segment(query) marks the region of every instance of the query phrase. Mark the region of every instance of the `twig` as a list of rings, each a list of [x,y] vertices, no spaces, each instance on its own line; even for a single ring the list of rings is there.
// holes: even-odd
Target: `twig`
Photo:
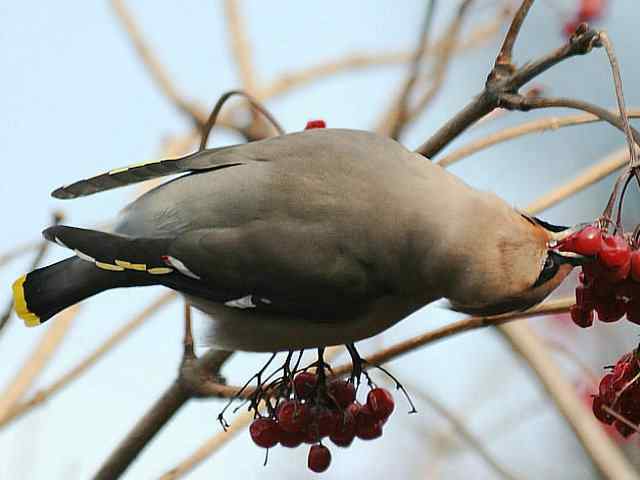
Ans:
[[[162,92],[177,108],[190,117],[196,126],[201,126],[204,122],[206,118],[204,113],[192,102],[186,100],[184,96],[180,94],[167,73],[146,43],[133,17],[126,8],[123,0],[111,0],[111,4],[117,16],[120,20],[135,49],[143,63]]]
[[[414,385],[408,384],[404,381],[406,387],[425,402],[451,425],[455,431],[487,464],[499,476],[506,479],[513,479],[517,478],[500,464],[484,446],[482,440],[477,438],[471,431],[466,428],[465,421],[453,413],[434,397],[427,393],[424,389]]]
[[[525,0],[513,21],[495,65],[489,75],[482,92],[415,151],[429,158],[433,158],[455,138],[468,128],[493,110],[501,105],[501,100],[504,95],[511,95],[528,82],[545,71],[559,63],[573,56],[586,54],[597,44],[598,32],[591,30],[582,31],[573,36],[565,45],[541,58],[516,69],[512,65],[508,67],[505,63],[511,56],[511,50],[515,41],[515,36],[519,31],[524,18],[522,14],[527,12],[532,2]]]
[[[587,124],[602,121],[602,119],[592,114],[579,114],[560,117],[552,117],[539,119],[528,122],[512,127],[504,129],[483,137],[455,150],[439,159],[437,163],[443,167],[447,167],[462,159],[470,156],[478,152],[504,142],[530,134],[559,129],[565,127]],[[626,112],[630,118],[640,118],[640,109],[631,109]]]
[[[26,254],[36,249],[42,245],[42,242],[38,240],[39,241],[33,241],[22,244],[15,247],[1,255],[0,256],[0,267],[14,260],[22,255]]]
[[[49,361],[54,354],[64,338],[79,310],[77,305],[66,310],[47,328],[38,344],[15,377],[11,382],[2,395],[0,399],[0,423],[4,422],[14,406],[23,396],[37,377],[47,365]]]
[[[50,244],[47,240],[40,241],[38,250],[30,266],[29,271],[36,269],[40,264],[46,255]],[[0,333],[2,333],[10,318],[12,313],[14,304],[13,299],[10,299],[0,319]],[[63,220],[64,216],[62,212],[54,212],[52,220],[52,224],[57,225]]]
[[[428,38],[437,1],[435,0],[429,0],[426,8],[426,12],[420,32],[417,45],[409,68],[408,74],[400,93],[391,123],[390,134],[391,138],[397,139],[407,119],[408,106],[410,97],[417,80],[420,72],[420,68],[428,42]]]
[[[522,356],[533,370],[552,399],[573,430],[594,464],[605,478],[612,479],[633,479],[638,477],[636,472],[619,449],[607,435],[593,415],[580,400],[573,387],[565,379],[542,342],[530,329],[524,321],[516,324],[503,325],[499,330],[514,350]]]
[[[613,114],[608,110],[585,101],[568,98],[556,98],[542,97],[534,98],[521,95],[511,94],[503,94],[500,98],[499,106],[511,110],[515,110],[528,111],[533,109],[552,108],[570,108],[584,111],[600,118],[601,120],[610,124],[625,133],[625,127],[624,120]],[[635,138],[635,142],[640,143],[640,133],[635,129],[630,127],[629,134],[632,142]]]
[[[499,68],[504,67],[511,68],[513,63],[513,48],[525,19],[530,9],[533,4],[534,0],[524,0],[520,7],[516,13],[503,42],[502,46],[496,58],[494,68]]]
[[[235,95],[244,97],[254,111],[256,111],[263,115],[269,122],[279,135],[284,135],[285,131],[275,118],[259,101],[246,92],[239,90],[233,90],[223,94],[216,103],[202,129],[202,136],[198,151],[203,151],[206,147],[211,130],[216,123],[221,109],[229,98]]]
[[[139,313],[129,322],[114,332],[107,340],[75,366],[50,385],[37,391],[33,396],[21,403],[15,404],[0,421],[0,428],[5,426],[23,414],[44,403],[82,375],[138,328],[149,318],[176,297],[175,292],[169,292],[162,295]]]
[[[639,165],[631,127],[627,116],[621,77],[618,60],[615,54],[613,46],[606,32],[600,30],[599,37],[599,42],[604,46],[608,56],[614,80],[615,91],[620,115],[624,128],[623,130],[627,139],[630,155],[630,159],[631,167],[635,167]],[[637,143],[637,136],[635,140]]]

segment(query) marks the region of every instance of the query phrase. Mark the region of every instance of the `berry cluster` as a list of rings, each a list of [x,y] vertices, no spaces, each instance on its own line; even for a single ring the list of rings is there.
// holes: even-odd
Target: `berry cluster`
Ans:
[[[568,251],[595,258],[583,266],[580,275],[580,285],[575,289],[576,303],[570,310],[572,320],[579,326],[585,328],[592,325],[596,314],[601,322],[616,322],[626,315],[630,322],[640,324],[640,252],[636,240],[628,236],[616,234],[610,235],[595,226],[589,226],[567,238],[559,249],[563,251]]]
[[[368,393],[365,404],[360,404],[356,399],[356,389],[353,382],[337,379],[327,382],[319,375],[306,371],[302,371],[293,377],[293,388],[290,395],[279,399],[276,405],[268,404],[268,415],[256,417],[249,429],[252,440],[259,446],[267,449],[279,444],[285,447],[294,448],[304,443],[311,444],[308,456],[308,468],[315,472],[323,472],[330,466],[331,454],[328,448],[320,442],[327,437],[338,447],[348,447],[356,437],[365,440],[375,439],[382,435],[382,428],[394,409],[394,401],[389,391],[382,388],[372,388]]]
[[[637,425],[640,421],[640,384],[638,380],[640,376],[640,365],[636,351],[623,355],[612,369],[612,372],[604,376],[600,381],[598,394],[593,397],[593,412],[596,418],[607,425],[613,425],[618,432],[625,438],[638,431]]]
[[[572,36],[580,24],[592,22],[598,20],[603,17],[606,6],[606,0],[580,0],[578,8],[572,19],[564,24],[563,29],[564,35],[568,38]]]
[[[306,125],[304,130],[315,129],[322,128],[326,128],[326,124],[324,120],[319,119],[317,120],[312,120],[308,121]]]

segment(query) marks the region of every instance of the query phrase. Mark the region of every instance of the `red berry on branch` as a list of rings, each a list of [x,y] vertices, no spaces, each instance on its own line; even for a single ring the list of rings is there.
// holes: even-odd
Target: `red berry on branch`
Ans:
[[[594,319],[594,311],[591,309],[585,309],[578,305],[574,305],[570,307],[570,314],[572,319],[574,323],[582,328],[590,327],[593,323]]]
[[[314,373],[308,372],[299,372],[294,378],[294,390],[296,395],[300,398],[305,399],[309,398],[312,394],[316,386],[317,382],[317,377]]]
[[[340,419],[340,414],[337,412],[321,406],[316,406],[311,409],[312,419],[311,425],[309,427],[310,430],[314,429],[319,438],[323,438],[332,435],[337,429]]]
[[[579,285],[575,290],[576,303],[580,307],[585,310],[589,310],[594,308],[595,304],[595,295],[592,288]]]
[[[589,256],[596,255],[601,250],[602,244],[602,233],[600,229],[594,226],[587,226],[576,234],[573,240],[573,252]]]
[[[279,442],[281,430],[276,422],[269,418],[256,418],[251,424],[249,429],[252,440],[259,446],[265,448],[271,448]]]
[[[322,445],[312,445],[309,451],[308,458],[308,468],[314,472],[319,473],[326,471],[330,465],[331,461],[331,456],[330,452],[328,448]]]
[[[305,130],[322,128],[326,128],[326,124],[324,120],[319,119],[317,120],[312,120],[308,121],[305,127]]]
[[[297,447],[303,443],[306,437],[306,433],[304,431],[298,432],[288,432],[283,430],[280,432],[280,436],[279,443],[283,446],[289,448],[293,448]]]
[[[379,420],[385,420],[390,416],[393,411],[395,406],[393,398],[391,394],[388,390],[381,388],[374,388],[368,393],[366,405],[368,406],[373,416]]]
[[[382,426],[384,422],[375,417],[371,411],[368,405],[364,405],[359,410],[356,419],[356,436],[361,439],[366,440],[370,440],[378,438],[382,435]]]
[[[281,429],[288,432],[299,432],[304,430],[308,425],[310,421],[310,414],[309,407],[305,404],[303,404],[296,400],[287,400],[278,407],[277,414],[278,423]]]
[[[352,442],[355,437],[356,431],[356,420],[350,411],[346,410],[343,413],[341,418],[334,433],[330,436],[330,440],[336,445],[342,447],[348,447]]]
[[[620,268],[630,261],[631,254],[631,250],[629,245],[625,238],[620,235],[604,235],[602,239],[602,247],[598,255],[598,257],[603,266],[610,269]]]
[[[335,401],[340,409],[344,409],[356,399],[356,392],[355,387],[352,382],[340,380],[333,380],[328,387],[328,393]]]
[[[581,0],[578,15],[581,21],[590,21],[595,20],[603,16],[606,4],[606,0]]]

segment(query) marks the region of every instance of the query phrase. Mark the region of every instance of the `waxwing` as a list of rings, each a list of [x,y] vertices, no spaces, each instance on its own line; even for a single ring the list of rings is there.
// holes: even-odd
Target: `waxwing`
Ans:
[[[490,315],[526,309],[542,301],[564,279],[578,259],[556,250],[557,242],[570,232],[519,212],[493,194],[471,188],[454,175],[391,139],[363,131],[340,129],[314,129],[240,145],[205,150],[188,156],[117,169],[55,190],[54,198],[71,199],[157,177],[185,173],[141,196],[122,211],[111,233],[58,225],[44,231],[45,238],[71,250],[74,256],[18,278],[13,287],[16,311],[30,327],[40,324],[65,308],[95,294],[112,288],[160,285],[176,290],[211,318],[211,344],[224,349],[269,352],[349,343],[380,333],[423,306],[445,298],[454,309],[471,314]]]

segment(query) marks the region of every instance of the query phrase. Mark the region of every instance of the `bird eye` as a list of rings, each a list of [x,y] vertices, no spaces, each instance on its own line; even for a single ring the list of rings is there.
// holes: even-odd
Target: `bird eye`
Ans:
[[[554,260],[553,254],[548,254],[545,260],[544,265],[537,279],[532,288],[538,287],[553,278],[556,274],[561,264]]]

